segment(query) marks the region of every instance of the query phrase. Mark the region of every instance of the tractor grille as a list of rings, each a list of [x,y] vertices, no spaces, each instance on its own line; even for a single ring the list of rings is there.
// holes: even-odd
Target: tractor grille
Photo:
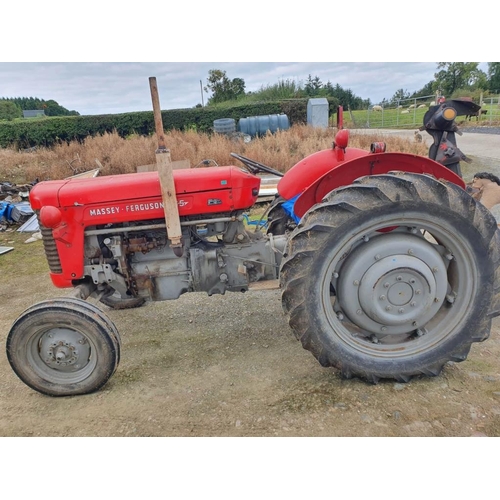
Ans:
[[[37,211],[37,216],[40,230],[42,235],[42,239],[46,256],[50,271],[53,273],[60,274],[62,273],[62,268],[55,241],[52,234],[52,229],[43,227],[40,222],[39,214]]]

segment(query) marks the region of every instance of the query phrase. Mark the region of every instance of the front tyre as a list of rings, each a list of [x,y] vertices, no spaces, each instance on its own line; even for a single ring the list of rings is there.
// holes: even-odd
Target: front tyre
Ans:
[[[120,356],[120,340],[117,330],[111,321],[93,305],[81,300],[72,298],[63,298],[40,302],[29,308],[15,321],[7,337],[7,355],[9,363],[16,374],[25,384],[37,391],[50,396],[63,396],[84,394],[96,391],[106,383],[116,370]]]
[[[357,376],[373,383],[383,378],[405,381],[416,375],[437,376],[447,361],[463,361],[467,356],[472,342],[484,341],[489,335],[492,316],[497,315],[490,307],[498,287],[494,277],[499,269],[497,224],[491,213],[456,185],[442,182],[425,175],[399,173],[363,177],[351,185],[331,192],[324,200],[306,213],[288,243],[280,274],[283,307],[292,329],[304,348],[310,350],[323,366],[335,366],[345,378]]]

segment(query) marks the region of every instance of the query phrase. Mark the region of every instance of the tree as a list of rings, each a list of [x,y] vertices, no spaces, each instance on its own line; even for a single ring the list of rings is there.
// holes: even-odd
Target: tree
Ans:
[[[437,89],[437,83],[433,80],[432,80],[422,87],[420,90],[414,92],[410,97],[411,98],[426,97],[432,95],[434,95]]]
[[[434,75],[441,91],[447,96],[451,96],[457,89],[482,89],[486,90],[488,84],[486,74],[478,68],[478,62],[439,62],[437,68],[439,71]]]
[[[0,120],[7,120],[12,121],[14,118],[18,118],[22,116],[22,111],[19,106],[17,106],[14,102],[6,100],[0,100]]]
[[[204,88],[205,92],[211,91],[212,95],[206,104],[213,104],[238,99],[238,97],[245,95],[245,83],[243,79],[237,78],[230,80],[227,76],[225,71],[215,69],[209,71],[209,75],[207,79],[207,84]]]
[[[319,95],[322,84],[322,83],[317,75],[313,79],[309,73],[307,82],[304,88],[307,95],[307,96],[312,97]]]
[[[399,101],[408,99],[410,98],[410,94],[407,90],[399,89],[398,89],[390,100],[390,102],[394,104],[399,102]]]
[[[488,64],[488,68],[489,90],[493,93],[500,93],[500,62],[490,62]]]
[[[78,112],[74,110],[70,111],[63,107],[53,100],[46,101],[38,98],[28,97],[18,97],[14,98],[0,98],[0,101],[11,101],[22,110],[44,110],[46,116],[79,116]]]

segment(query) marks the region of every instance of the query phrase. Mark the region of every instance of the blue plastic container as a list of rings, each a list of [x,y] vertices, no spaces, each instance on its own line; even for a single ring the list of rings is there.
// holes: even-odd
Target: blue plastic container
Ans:
[[[285,114],[275,115],[266,115],[243,118],[239,120],[238,127],[240,132],[253,136],[258,136],[265,135],[269,131],[274,134],[278,130],[287,130],[290,126],[288,117]]]

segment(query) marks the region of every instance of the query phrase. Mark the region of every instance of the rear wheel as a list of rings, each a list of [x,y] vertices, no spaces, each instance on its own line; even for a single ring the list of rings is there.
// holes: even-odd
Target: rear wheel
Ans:
[[[29,308],[16,320],[9,333],[7,340],[7,356],[10,364],[17,376],[28,386],[44,394],[52,396],[62,396],[83,394],[95,391],[102,387],[114,373],[118,365],[120,356],[120,338],[114,324],[95,306],[79,299],[71,298],[62,298],[40,302]]]
[[[484,341],[489,335],[492,316],[499,314],[492,307],[498,288],[499,261],[497,224],[490,212],[457,186],[441,182],[429,176],[415,174],[395,173],[361,178],[351,185],[334,191],[307,212],[289,241],[281,269],[281,279],[283,306],[291,327],[306,349],[310,350],[323,366],[334,366],[347,378],[355,376],[374,382],[384,378],[406,381],[415,375],[437,376],[447,361],[463,361],[467,356],[472,342]]]

